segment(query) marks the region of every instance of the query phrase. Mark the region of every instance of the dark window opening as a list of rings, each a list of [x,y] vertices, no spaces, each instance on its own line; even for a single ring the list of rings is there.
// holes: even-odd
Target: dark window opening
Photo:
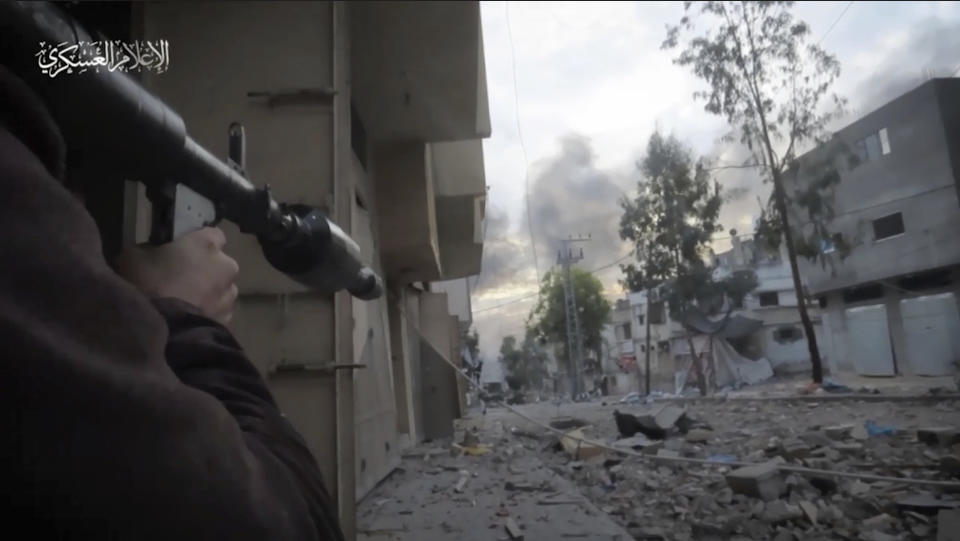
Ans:
[[[645,317],[643,314],[639,314],[641,315],[638,315],[638,319],[639,325],[643,326],[645,323]]]
[[[779,299],[778,292],[762,292],[758,294],[759,305],[762,307],[765,306],[779,306]]]
[[[664,304],[661,300],[661,302],[656,302],[650,303],[649,308],[649,312],[650,324],[661,324],[665,323],[664,312]]]
[[[660,351],[667,352],[669,351],[670,347],[669,341],[659,341],[657,345]]]
[[[798,341],[803,338],[803,333],[799,328],[791,326],[779,327],[773,331],[773,336],[774,340],[781,343]]]
[[[953,281],[950,271],[946,269],[938,269],[908,276],[898,280],[897,284],[900,288],[912,291],[916,291],[944,287],[951,285]]]
[[[826,296],[821,296],[818,298],[819,306],[822,310],[823,309],[827,308],[828,304],[828,301]]]
[[[863,301],[878,299],[882,298],[884,294],[884,287],[880,284],[869,284],[871,285],[866,285],[847,289],[843,291],[843,300],[845,304],[848,304]]]
[[[873,227],[875,235],[875,240],[880,240],[898,235],[904,233],[905,229],[902,217],[902,213],[896,213],[873,220]]]
[[[741,295],[741,297],[733,299],[732,300],[732,304],[734,309],[743,309],[744,307],[744,299]]]
[[[350,109],[351,121],[351,147],[354,153],[365,170],[367,169],[367,136],[364,125],[356,108],[351,101]]]

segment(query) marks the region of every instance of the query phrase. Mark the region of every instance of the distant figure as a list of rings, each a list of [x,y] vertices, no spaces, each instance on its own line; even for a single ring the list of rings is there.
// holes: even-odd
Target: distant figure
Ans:
[[[617,409],[613,413],[617,428],[621,436],[625,438],[632,437],[639,432],[651,439],[658,440],[663,440],[666,436],[666,430],[656,426],[648,426],[643,423],[634,415],[620,413]]]

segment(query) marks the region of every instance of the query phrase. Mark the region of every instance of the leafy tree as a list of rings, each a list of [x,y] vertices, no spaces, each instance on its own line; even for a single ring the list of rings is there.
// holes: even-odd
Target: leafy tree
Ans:
[[[832,234],[823,225],[830,217],[824,217],[823,198],[820,189],[814,189],[811,197],[791,201],[784,182],[789,179],[796,181],[800,170],[795,162],[800,147],[824,142],[827,124],[841,113],[844,101],[828,91],[840,72],[839,62],[816,43],[810,43],[810,28],[806,23],[794,19],[790,10],[794,2],[776,1],[711,1],[697,3],[685,2],[685,13],[677,26],[669,26],[663,49],[677,48],[681,33],[694,34],[674,62],[691,68],[694,74],[709,84],[707,91],[695,93],[694,98],[704,100],[706,111],[726,118],[730,125],[739,130],[740,140],[752,153],[753,163],[773,186],[770,200],[763,211],[757,234],[775,246],[781,237],[785,241],[797,298],[805,300],[798,305],[811,359],[814,382],[822,382],[822,364],[799,275],[797,256],[819,257],[821,243],[842,244],[843,239]],[[814,225],[806,238],[800,228],[791,228],[791,216],[788,210],[791,203],[801,205],[813,203],[806,211]],[[696,35],[692,16],[697,13],[708,20],[708,26]],[[825,189],[840,178],[823,174],[820,186]]]
[[[527,331],[523,342],[518,349],[516,336],[511,335],[505,336],[500,347],[500,360],[506,373],[505,379],[509,387],[514,390],[520,390],[532,387],[540,387],[546,374],[546,356],[539,347],[531,332]]]
[[[570,367],[571,352],[567,351],[565,301],[562,270],[551,270],[546,273],[540,287],[540,300],[531,312],[528,321],[531,337],[542,342],[555,342],[559,344],[562,355]],[[584,348],[593,352],[598,360],[602,358],[602,330],[610,320],[611,306],[609,302],[603,295],[603,287],[600,281],[588,271],[574,267],[571,270],[574,294],[579,315],[580,329]]]
[[[718,220],[723,199],[720,187],[698,163],[695,167],[691,151],[676,138],[654,133],[649,140],[646,154],[640,165],[642,178],[638,183],[638,195],[632,200],[625,198],[621,201],[623,212],[620,223],[620,237],[634,244],[638,265],[631,264],[623,266],[628,284],[635,290],[660,286],[665,295],[671,318],[684,323],[694,312],[708,315],[718,312],[726,303],[728,316],[735,302],[725,303],[725,298],[740,302],[745,294],[756,287],[756,277],[751,273],[738,273],[719,281],[714,279],[712,269],[706,261],[713,233],[722,230]],[[690,333],[687,337],[700,394],[707,394],[706,379]]]

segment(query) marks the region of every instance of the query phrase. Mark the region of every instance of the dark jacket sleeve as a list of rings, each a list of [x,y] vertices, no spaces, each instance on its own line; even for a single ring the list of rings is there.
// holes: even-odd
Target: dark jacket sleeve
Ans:
[[[111,271],[103,259],[96,226],[79,202],[61,186],[19,140],[0,126],[0,349],[3,353],[0,399],[3,513],[9,513],[5,528],[27,527],[32,539],[69,529],[69,539],[338,539],[340,535],[313,459],[290,425],[281,417],[261,378],[226,330],[192,312],[188,306],[160,300],[156,306]]]

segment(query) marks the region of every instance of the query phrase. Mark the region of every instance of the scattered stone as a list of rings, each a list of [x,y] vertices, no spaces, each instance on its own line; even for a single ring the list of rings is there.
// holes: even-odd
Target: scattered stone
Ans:
[[[960,541],[960,511],[956,510],[942,510],[938,513],[937,522],[937,541]]]
[[[956,477],[960,477],[960,457],[953,455],[946,455],[941,458],[939,464],[942,472],[948,475]]]
[[[850,485],[849,490],[850,494],[855,496],[867,493],[871,490],[871,486],[859,480],[856,480]]]
[[[455,492],[462,493],[466,485],[470,478],[470,473],[466,470],[460,470],[460,477],[454,488]]]
[[[696,428],[688,431],[686,435],[686,441],[693,443],[705,443],[709,441],[714,435],[712,431],[704,429]]]
[[[792,460],[796,460],[804,458],[810,455],[811,448],[799,439],[785,440],[781,445],[781,451],[785,457]]]
[[[867,531],[860,534],[860,538],[864,541],[900,541],[900,537],[892,535],[887,534],[880,531],[875,530],[873,531]]]
[[[764,522],[771,524],[780,524],[803,517],[803,512],[798,506],[792,505],[783,500],[774,500],[766,504],[760,518]]]
[[[934,427],[932,428],[925,428],[917,430],[917,439],[930,445],[950,446],[960,442],[960,431],[951,427]]]
[[[641,434],[632,437],[619,439],[612,444],[615,447],[640,450],[645,448],[653,443],[653,441]]]
[[[768,463],[760,465],[740,468],[726,475],[727,484],[734,492],[767,501],[779,498],[786,488],[784,481],[776,465]]]
[[[824,432],[827,437],[833,440],[843,440],[850,436],[852,430],[855,425],[849,424],[840,425],[825,427]]]
[[[523,541],[524,537],[523,532],[512,518],[509,517],[504,520],[504,526],[511,540],[516,541]]]
[[[655,424],[660,428],[667,430],[675,426],[680,419],[682,417],[686,414],[686,410],[681,407],[667,404],[655,414],[654,419]]]
[[[808,501],[803,501],[798,504],[802,511],[803,511],[804,515],[813,525],[817,525],[818,521],[818,510],[816,506],[812,503]]]
[[[659,449],[656,454],[657,457],[670,458],[677,458],[681,455],[676,451],[668,449]]]
[[[896,500],[897,506],[908,509],[912,509],[922,511],[926,510],[949,509],[956,509],[960,508],[960,501],[940,499],[928,494],[914,494]]]
[[[867,429],[862,425],[853,425],[850,432],[850,436],[856,440],[865,441],[870,438]]]
[[[585,420],[564,416],[555,417],[548,423],[552,428],[565,431],[587,426],[588,424]]]
[[[800,435],[798,438],[811,447],[825,447],[830,446],[832,442],[830,438],[820,431],[810,430]]]
[[[863,531],[878,530],[885,530],[896,520],[891,516],[884,513],[864,520],[861,522],[860,527]]]
[[[505,485],[505,489],[509,491],[532,492],[538,492],[542,490],[540,486],[535,485],[527,483],[514,483],[508,480]]]
[[[583,430],[579,428],[574,430],[567,432],[561,440],[564,450],[577,460],[589,460],[590,458],[603,456],[606,452],[604,448],[582,441],[585,437]]]
[[[798,538],[792,531],[782,530],[774,537],[774,541],[796,541]]]
[[[923,524],[919,524],[912,527],[910,530],[914,535],[921,538],[926,539],[930,538],[931,530],[931,526]]]
[[[859,443],[834,443],[833,448],[842,453],[847,454],[852,454],[859,453],[863,451],[863,445]]]

